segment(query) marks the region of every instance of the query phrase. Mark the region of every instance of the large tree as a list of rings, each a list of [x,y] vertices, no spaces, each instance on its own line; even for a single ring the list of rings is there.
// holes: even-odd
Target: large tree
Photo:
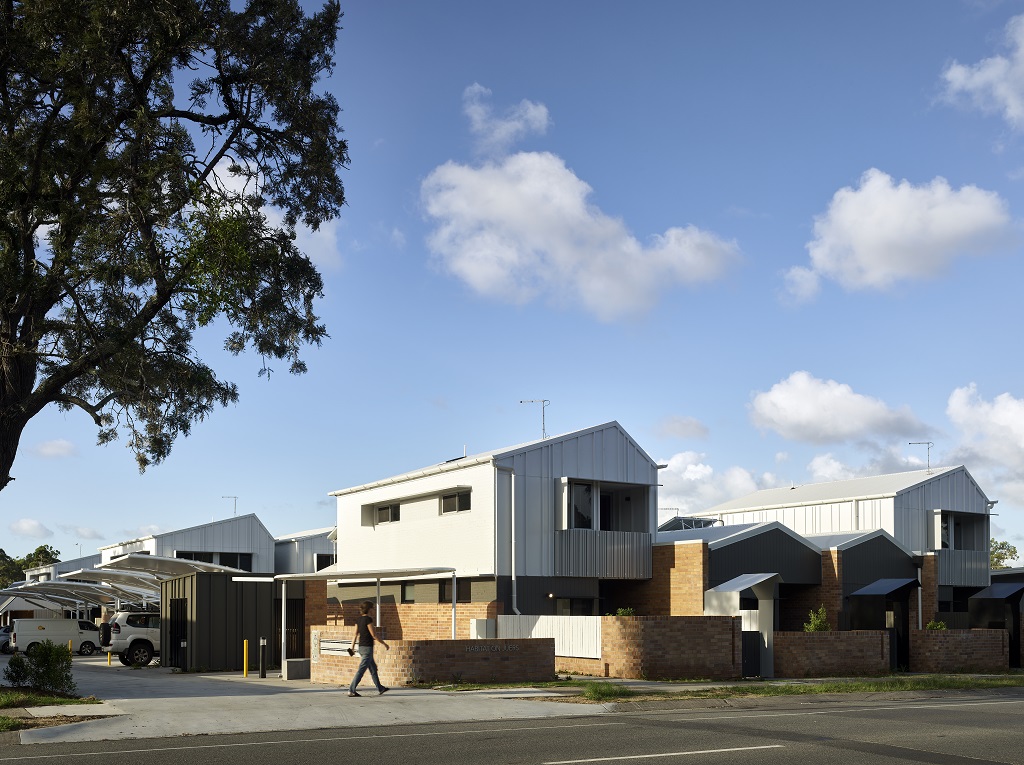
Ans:
[[[341,13],[336,0],[307,17],[296,0],[247,0],[243,8],[223,0],[0,0],[0,122],[0,490],[9,483],[20,436],[29,421],[48,405],[85,411],[97,425],[99,444],[124,434],[141,470],[166,458],[174,440],[219,406],[238,400],[237,385],[219,378],[193,348],[194,332],[209,324],[224,328],[226,348],[234,354],[252,348],[263,360],[286,359],[293,373],[306,371],[298,351],[307,344],[319,344],[326,334],[312,306],[322,294],[322,280],[315,266],[294,244],[297,223],[314,228],[338,214],[345,198],[339,172],[349,161],[334,97],[317,89],[320,78],[330,72]],[[264,213],[268,205],[277,210],[273,226]]]

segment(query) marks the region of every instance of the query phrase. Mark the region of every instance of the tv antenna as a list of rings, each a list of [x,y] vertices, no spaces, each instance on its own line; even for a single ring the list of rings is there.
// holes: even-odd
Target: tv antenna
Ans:
[[[930,451],[934,443],[930,441],[924,442],[908,442],[908,445],[927,445],[927,471],[930,472]]]
[[[234,500],[233,516],[237,516],[237,501],[238,497],[231,495],[222,495],[222,498],[229,498]]]
[[[536,398],[532,400],[520,400],[520,404],[531,403],[541,403],[542,407],[542,440],[547,438],[546,428],[545,413],[546,408],[550,403],[550,401],[546,399],[537,400]]]

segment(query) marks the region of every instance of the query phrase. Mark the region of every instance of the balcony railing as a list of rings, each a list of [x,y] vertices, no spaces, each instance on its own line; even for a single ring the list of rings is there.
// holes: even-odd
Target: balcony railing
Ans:
[[[652,535],[648,533],[634,532],[600,531],[584,529],[556,531],[555,550],[555,576],[576,577],[595,577],[605,579],[646,579],[651,577]]]
[[[987,586],[989,582],[989,553],[985,551],[943,549],[938,551],[938,580],[939,585],[964,586]]]

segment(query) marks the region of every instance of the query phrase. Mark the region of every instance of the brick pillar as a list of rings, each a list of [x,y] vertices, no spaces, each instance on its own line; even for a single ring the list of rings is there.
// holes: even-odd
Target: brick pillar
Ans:
[[[836,549],[822,550],[822,565],[821,604],[825,606],[829,622],[836,631],[840,628],[840,617],[843,605],[843,587],[842,552]]]
[[[672,570],[669,599],[670,605],[668,615],[675,616],[704,616],[704,592],[708,589],[709,577],[709,554],[707,542],[672,545],[675,551],[675,566]]]
[[[326,625],[327,613],[326,580],[307,580],[304,584],[304,620],[303,657],[311,657],[310,634],[310,628],[319,625]]]
[[[921,580],[921,623],[922,627],[934,620],[938,607],[938,557],[935,552],[927,553],[922,557]],[[916,621],[911,627],[916,629]],[[912,611],[916,610],[915,606]]]

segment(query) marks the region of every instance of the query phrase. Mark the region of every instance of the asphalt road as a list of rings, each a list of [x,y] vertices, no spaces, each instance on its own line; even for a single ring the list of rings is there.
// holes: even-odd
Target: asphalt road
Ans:
[[[498,765],[525,763],[532,765],[575,765],[585,763],[699,762],[726,765],[755,762],[759,765],[925,763],[944,765],[1024,764],[1024,693],[974,693],[910,701],[816,702],[812,696],[750,709],[680,710],[654,709],[555,719],[384,726],[228,736],[201,736],[89,743],[0,746],[0,763],[67,764],[90,761],[111,765],[144,761],[149,765],[217,765],[240,762],[250,765],[368,763],[443,763],[447,765]]]

